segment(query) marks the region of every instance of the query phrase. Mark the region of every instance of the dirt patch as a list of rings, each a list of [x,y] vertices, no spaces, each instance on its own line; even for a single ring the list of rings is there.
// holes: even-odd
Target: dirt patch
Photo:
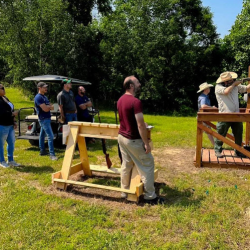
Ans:
[[[175,176],[177,176],[181,173],[196,173],[200,171],[200,169],[195,168],[193,164],[193,159],[195,151],[194,149],[162,148],[160,149],[156,149],[152,152],[155,159],[155,164],[157,169],[159,169],[159,176],[156,182],[156,191],[159,190],[162,185],[168,185],[168,181]],[[44,188],[40,187],[40,189],[46,193],[52,194],[60,197],[81,200],[94,204],[103,205],[108,207],[111,209],[125,210],[128,212],[132,212],[139,207],[145,204],[140,200],[139,204],[134,203],[121,198],[119,192],[97,189],[74,186],[69,186],[66,192],[58,190],[53,186],[48,186],[50,187]],[[80,174],[73,176],[72,180],[86,181],[81,172]],[[99,173],[95,175],[100,179],[108,175]],[[112,177],[110,174],[109,178],[112,182],[112,178],[117,181],[117,177]]]
[[[163,148],[155,150],[154,150],[153,154],[155,159],[155,163],[157,167],[159,164],[161,168],[171,167],[172,170],[175,170],[179,172],[193,173],[197,173],[200,169],[195,168],[193,164],[194,155],[195,153],[195,149],[190,149],[170,148]]]

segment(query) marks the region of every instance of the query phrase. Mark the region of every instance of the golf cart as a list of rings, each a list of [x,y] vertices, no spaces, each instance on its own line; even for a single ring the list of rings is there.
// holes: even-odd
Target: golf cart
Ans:
[[[31,107],[27,108],[20,108],[18,115],[18,134],[17,139],[24,139],[29,141],[31,145],[38,146],[39,144],[40,124],[39,126],[38,117],[35,107]],[[58,103],[53,103],[54,108],[51,112],[51,125],[54,135],[54,144],[60,146],[58,145],[62,145],[62,129],[63,125],[58,120],[60,113]],[[56,96],[61,90],[60,85],[63,79],[68,79],[68,77],[55,75],[43,75],[39,76],[26,77],[22,80],[27,81],[32,81],[36,84],[41,81],[48,83],[48,90],[49,96],[51,92],[51,85],[54,84],[58,87],[58,92],[55,92]],[[72,81],[72,85],[91,85],[90,82],[83,81],[78,79],[70,78]],[[94,118],[94,117],[99,111],[94,109],[91,107],[89,111],[90,115]],[[22,125],[22,121],[23,122],[28,125],[27,128]],[[50,100],[50,95],[48,99]]]

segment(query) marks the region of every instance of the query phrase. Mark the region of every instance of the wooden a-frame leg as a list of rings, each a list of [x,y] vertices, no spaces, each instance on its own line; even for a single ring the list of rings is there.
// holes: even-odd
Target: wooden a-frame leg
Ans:
[[[197,136],[196,151],[196,167],[201,167],[201,156],[202,142],[203,130],[198,127],[199,124],[203,124],[201,123],[203,122],[197,121]]]
[[[86,144],[85,137],[79,136],[78,139],[78,146],[79,150],[80,158],[84,173],[84,175],[91,176],[92,176],[92,172],[90,168],[88,155],[87,153],[87,149]]]
[[[62,179],[67,180],[69,180],[68,179],[70,175],[70,170],[72,163],[74,153],[77,140],[78,130],[79,132],[79,127],[77,126],[70,125],[70,132],[68,138],[67,145],[64,158],[62,167],[61,174]],[[61,189],[66,190],[67,186],[67,184],[63,183],[58,183],[57,181],[56,186],[57,188]]]
[[[130,186],[130,190],[136,191],[136,194],[128,194],[127,199],[127,200],[132,201],[138,202],[139,200],[139,196],[142,194],[143,190],[141,187],[141,179],[137,169],[135,165],[132,170]]]

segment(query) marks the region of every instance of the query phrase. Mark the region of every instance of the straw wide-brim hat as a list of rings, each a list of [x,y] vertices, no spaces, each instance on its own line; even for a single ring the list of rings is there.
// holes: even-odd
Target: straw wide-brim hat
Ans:
[[[196,92],[198,93],[205,90],[206,89],[211,87],[215,87],[211,84],[209,84],[207,82],[203,83],[199,86],[199,91]]]
[[[217,79],[216,83],[219,83],[229,81],[233,79],[236,79],[238,77],[237,73],[233,72],[225,72],[221,73],[219,78]]]

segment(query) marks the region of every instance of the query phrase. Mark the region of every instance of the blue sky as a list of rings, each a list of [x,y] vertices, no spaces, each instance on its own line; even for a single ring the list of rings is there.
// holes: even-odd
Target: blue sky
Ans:
[[[217,33],[219,33],[221,38],[225,37],[224,36],[229,34],[229,31],[234,23],[238,14],[240,14],[242,9],[242,4],[243,0],[202,0],[202,3],[204,7],[210,7],[210,10],[213,14],[213,21],[214,23],[217,28]]]

